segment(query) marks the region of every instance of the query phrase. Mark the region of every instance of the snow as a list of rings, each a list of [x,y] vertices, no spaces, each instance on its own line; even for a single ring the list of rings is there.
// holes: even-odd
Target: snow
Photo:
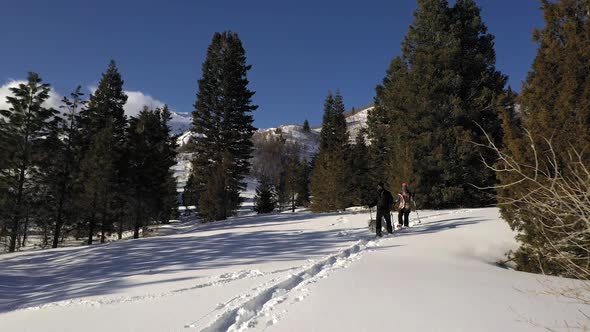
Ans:
[[[192,117],[191,113],[185,112],[176,112],[172,111],[171,114],[172,118],[169,123],[171,129],[173,134],[179,135],[184,133],[188,131],[191,125],[192,121]]]
[[[192,170],[192,165],[193,153],[179,153],[176,160],[176,164],[171,168],[174,174],[172,175],[175,177],[177,185],[177,192],[180,193],[184,192],[185,187],[188,181],[188,178]]]
[[[587,322],[579,310],[588,313],[588,308],[556,296],[544,294],[548,286],[560,288],[576,285],[576,281],[518,272],[498,267],[495,263],[503,258],[505,252],[516,247],[514,235],[495,208],[436,211],[420,211],[421,224],[377,240],[367,230],[368,212],[355,209],[341,213],[317,214],[304,212],[240,216],[224,222],[204,224],[186,218],[161,229],[162,236],[84,247],[15,253],[0,256],[0,331],[79,331],[82,327],[86,331],[391,331],[538,331],[534,324],[559,330],[567,322],[571,325]]]
[[[277,128],[260,129],[253,135],[269,135],[276,136],[280,135],[286,139],[287,143],[298,143],[302,148],[301,158],[305,158],[309,161],[319,150],[319,141],[320,139],[319,132],[314,131],[306,132],[303,130],[303,126],[295,125],[284,125]]]
[[[375,108],[372,106],[360,110],[351,114],[346,117],[347,127],[349,135],[350,141],[354,142],[358,134],[362,129],[366,129],[367,125],[367,121],[369,112]]]
[[[264,134],[277,135],[281,134],[289,143],[297,143],[303,146],[303,156],[310,160],[312,156],[318,152],[321,126],[314,128],[309,132],[303,131],[303,126],[299,125],[283,125],[273,128],[259,129],[255,134]],[[367,127],[367,120],[369,112],[375,107],[371,106],[356,111],[345,114],[350,141],[352,144],[360,130]],[[195,134],[187,130],[190,126],[190,115],[178,115],[179,118],[175,118],[178,123],[172,126],[179,135],[177,139],[178,146],[182,146],[188,143],[189,138]],[[184,132],[179,132],[177,128],[187,128]]]

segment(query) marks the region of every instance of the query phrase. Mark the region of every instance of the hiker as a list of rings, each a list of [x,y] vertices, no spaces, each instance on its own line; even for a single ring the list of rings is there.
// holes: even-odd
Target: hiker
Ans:
[[[377,188],[377,196],[373,202],[369,204],[369,208],[376,206],[376,236],[381,237],[382,218],[385,218],[386,222],[386,228],[388,233],[393,233],[393,227],[392,227],[390,211],[393,204],[393,198],[390,192],[385,189],[383,182],[379,182]]]
[[[407,186],[407,183],[402,183],[402,188],[401,192],[399,192],[395,202],[397,205],[398,211],[398,228],[405,227],[409,227],[409,215],[411,211],[411,204],[413,201],[413,197]]]

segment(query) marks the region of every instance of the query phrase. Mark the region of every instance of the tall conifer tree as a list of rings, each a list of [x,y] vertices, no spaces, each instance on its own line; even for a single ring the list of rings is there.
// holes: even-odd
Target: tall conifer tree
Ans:
[[[105,240],[104,233],[112,230],[114,218],[123,218],[125,195],[125,182],[127,163],[125,147],[127,120],[123,108],[128,98],[123,89],[123,81],[114,61],[111,61],[102,77],[97,89],[90,97],[87,109],[82,111],[80,120],[82,137],[82,151],[83,155],[81,184],[85,191],[83,195],[82,206],[86,207],[88,224],[88,241],[91,245],[96,224],[100,222],[101,234],[101,243]],[[99,164],[104,164],[104,169],[99,169]],[[89,210],[92,206],[97,210]]]
[[[459,0],[451,8],[445,0],[419,0],[412,24],[402,45],[402,55],[392,61],[382,85],[377,87],[376,110],[370,114],[369,125],[372,142],[372,158],[377,168],[377,176],[388,179],[392,188],[399,187],[401,182],[410,182],[422,207],[438,207],[479,206],[493,202],[492,196],[477,190],[475,186],[486,186],[495,184],[495,175],[480,162],[481,151],[474,147],[473,142],[480,143],[484,140],[479,126],[484,128],[498,143],[501,138],[500,122],[496,111],[499,100],[503,94],[506,78],[495,69],[495,55],[492,35],[488,33],[474,0]]]
[[[207,220],[220,220],[232,215],[240,204],[239,191],[245,188],[242,178],[249,172],[252,149],[251,138],[254,132],[252,112],[258,108],[250,102],[254,92],[248,89],[247,73],[252,67],[246,64],[245,51],[237,34],[232,32],[215,33],[207,53],[207,57],[202,67],[202,78],[198,81],[199,89],[193,115],[193,130],[196,134],[195,145],[195,157],[193,161],[193,171],[187,192],[199,205],[200,214]],[[215,212],[211,207],[201,206],[201,203],[213,204],[225,210]],[[230,200],[226,202],[216,202],[221,199]],[[228,169],[220,170],[222,164]],[[214,189],[214,185],[222,186]]]
[[[350,169],[348,161],[348,136],[345,116],[344,115],[345,110],[342,97],[338,92],[335,97],[329,92],[324,105],[324,113],[321,133],[320,138],[320,149],[311,176],[310,188],[312,197],[311,206],[312,210],[316,212],[334,211],[346,208],[350,203],[349,187]]]
[[[42,82],[38,74],[30,72],[27,82],[10,89],[13,95],[6,98],[11,108],[0,111],[0,136],[4,140],[0,143],[1,155],[7,157],[3,162],[2,175],[0,179],[3,188],[10,189],[3,199],[5,206],[6,227],[9,237],[9,252],[15,252],[20,228],[25,216],[27,202],[32,201],[32,189],[35,182],[39,179],[40,171],[38,167],[42,153],[41,146],[43,141],[50,131],[50,123],[53,117],[57,114],[56,110],[42,106],[49,97],[50,85]]]

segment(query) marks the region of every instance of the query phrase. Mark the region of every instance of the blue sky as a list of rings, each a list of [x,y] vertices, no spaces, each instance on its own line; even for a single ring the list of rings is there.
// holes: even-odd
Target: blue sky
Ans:
[[[63,96],[79,84],[86,87],[96,86],[110,59],[116,60],[125,81],[125,89],[168,103],[176,111],[192,112],[202,62],[214,31],[232,30],[239,33],[247,52],[248,61],[253,67],[249,74],[252,89],[256,91],[254,102],[260,106],[255,115],[255,125],[262,128],[291,123],[301,123],[307,117],[314,126],[321,122],[323,100],[328,90],[340,89],[347,107],[359,107],[372,102],[376,85],[380,82],[391,59],[400,53],[400,44],[412,20],[412,13],[416,6],[413,0],[313,1],[267,1],[176,0],[160,1],[103,0],[99,1],[7,1],[0,12],[0,29],[4,31],[0,56],[0,85],[26,77],[26,71],[36,71]],[[510,77],[509,84],[518,92],[534,58],[537,46],[531,41],[532,30],[543,26],[539,0],[479,0],[484,20],[492,34],[496,36],[497,67]]]

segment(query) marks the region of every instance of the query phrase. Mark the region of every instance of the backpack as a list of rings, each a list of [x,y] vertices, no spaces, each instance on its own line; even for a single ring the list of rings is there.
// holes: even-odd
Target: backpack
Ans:
[[[411,210],[411,205],[410,201],[411,199],[411,194],[409,191],[404,194],[405,193],[400,193],[398,194],[399,198],[398,205],[399,210],[404,210],[408,211]]]

